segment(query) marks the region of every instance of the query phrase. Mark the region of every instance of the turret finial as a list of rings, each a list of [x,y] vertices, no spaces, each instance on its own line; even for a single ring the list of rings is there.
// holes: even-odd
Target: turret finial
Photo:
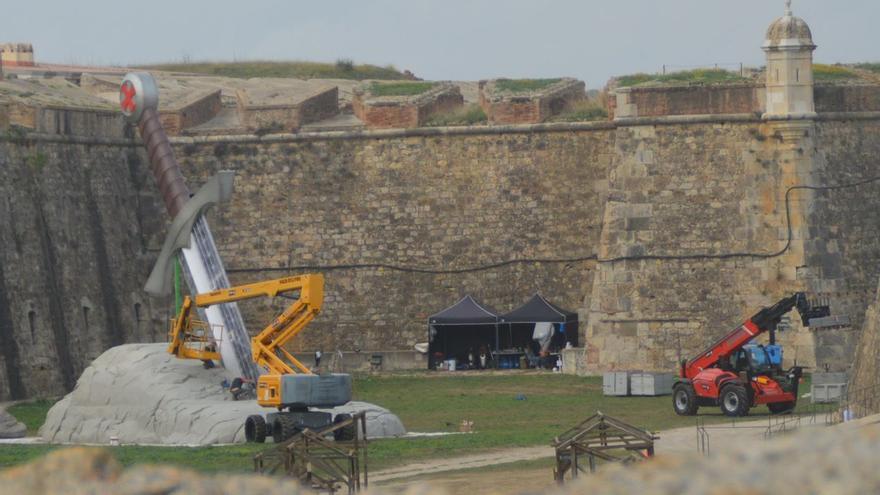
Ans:
[[[788,16],[792,16],[791,1],[792,0],[786,0],[786,4],[785,15]]]

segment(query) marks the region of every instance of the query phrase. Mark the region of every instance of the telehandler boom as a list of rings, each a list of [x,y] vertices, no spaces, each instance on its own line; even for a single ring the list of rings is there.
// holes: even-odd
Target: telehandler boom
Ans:
[[[795,366],[786,371],[782,369],[782,347],[776,344],[775,333],[783,316],[793,309],[797,309],[804,326],[810,326],[812,320],[828,317],[831,311],[827,305],[812,305],[804,293],[798,292],[777,302],[772,306],[764,308],[695,357],[681,362],[679,381],[673,386],[673,404],[675,412],[680,415],[695,415],[700,406],[719,406],[724,414],[730,416],[743,416],[755,405],[766,404],[773,414],[791,411],[796,406],[798,385],[802,374],[802,367]],[[750,342],[764,332],[769,332],[769,345],[750,344]]]

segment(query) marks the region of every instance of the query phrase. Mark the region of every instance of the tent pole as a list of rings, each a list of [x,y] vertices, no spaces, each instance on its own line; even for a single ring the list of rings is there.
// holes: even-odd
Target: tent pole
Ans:
[[[497,323],[495,325],[495,350],[497,354],[500,350],[499,345],[499,327]]]

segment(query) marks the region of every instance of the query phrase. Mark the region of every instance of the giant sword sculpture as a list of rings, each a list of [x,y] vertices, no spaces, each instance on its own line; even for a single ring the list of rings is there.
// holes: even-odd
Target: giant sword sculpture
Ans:
[[[171,271],[175,255],[180,260],[188,287],[193,294],[209,292],[230,286],[226,273],[206,220],[201,213],[212,204],[228,199],[231,194],[233,174],[227,171],[220,172],[193,195],[187,187],[158,114],[158,87],[149,73],[129,73],[124,77],[120,90],[120,103],[122,111],[128,121],[137,124],[148,154],[152,173],[158,185],[167,210],[173,221],[156,265],[145,287],[146,291],[157,296],[170,292]],[[223,365],[235,375],[254,380],[261,374],[251,357],[250,339],[236,302],[207,307],[203,316],[211,326],[218,342]]]

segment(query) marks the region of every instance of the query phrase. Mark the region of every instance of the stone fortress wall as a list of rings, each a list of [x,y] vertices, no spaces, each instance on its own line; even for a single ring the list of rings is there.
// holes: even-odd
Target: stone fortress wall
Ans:
[[[516,258],[589,258],[571,263],[525,263],[462,274],[425,274],[378,269],[328,269],[325,309],[293,350],[405,350],[426,339],[425,317],[468,292],[496,308],[513,308],[537,290],[561,306],[579,310],[588,370],[639,368],[668,369],[762,305],[794,290],[808,288],[824,293],[856,323],[851,330],[797,331],[786,337],[787,357],[839,370],[850,363],[865,307],[880,275],[878,232],[880,207],[870,186],[795,199],[793,207],[804,211],[793,252],[773,258],[607,261],[617,256],[778,251],[785,243],[784,188],[795,181],[856,180],[875,173],[873,157],[880,151],[880,120],[821,120],[814,125],[814,169],[786,179],[790,150],[763,121],[726,121],[721,117],[700,123],[644,121],[638,125],[588,124],[521,128],[500,133],[462,129],[443,135],[402,130],[396,134],[275,139],[248,137],[178,138],[175,149],[189,181],[195,186],[220,169],[236,170],[236,191],[232,203],[212,213],[210,220],[233,284],[282,275],[288,266],[384,263],[411,267],[466,268]],[[0,288],[0,389],[17,396],[62,392],[90,360],[115,343],[163,340],[172,303],[147,297],[140,289],[162,242],[166,221],[138,141],[82,144],[46,136],[27,142],[3,139],[0,217],[3,269]],[[282,306],[256,301],[242,305],[249,328],[258,329]]]
[[[873,363],[874,355],[857,344],[863,329],[878,326],[865,312],[880,279],[880,182],[836,189],[796,190],[790,194],[791,237],[786,219],[786,192],[794,185],[824,186],[855,183],[879,175],[880,117],[874,105],[878,86],[815,91],[809,102],[819,113],[794,116],[761,115],[761,89],[743,84],[726,88],[654,88],[619,92],[613,120],[603,122],[404,129],[291,134],[174,137],[175,152],[193,189],[222,168],[237,172],[233,202],[211,213],[210,222],[234,284],[301,271],[305,264],[325,273],[327,286],[324,309],[292,351],[405,351],[427,339],[426,317],[468,293],[501,310],[511,309],[538,291],[559,305],[579,311],[584,372],[618,369],[671,369],[759,308],[795,290],[807,290],[830,298],[835,312],[851,318],[851,329],[804,330],[795,321],[782,337],[788,362],[838,370],[850,368],[858,347],[859,363]],[[0,399],[59,394],[69,389],[86,364],[108,347],[122,343],[164,340],[172,302],[147,297],[140,289],[162,243],[167,222],[140,143],[120,119],[104,111],[45,107],[29,129],[13,126],[12,109],[7,110],[0,137]],[[247,326],[256,332],[282,307],[260,300],[242,304]],[[476,268],[463,273],[428,273],[384,267],[354,268],[355,263],[442,270]],[[522,262],[484,268],[509,259]],[[875,376],[872,367],[858,376]]]

